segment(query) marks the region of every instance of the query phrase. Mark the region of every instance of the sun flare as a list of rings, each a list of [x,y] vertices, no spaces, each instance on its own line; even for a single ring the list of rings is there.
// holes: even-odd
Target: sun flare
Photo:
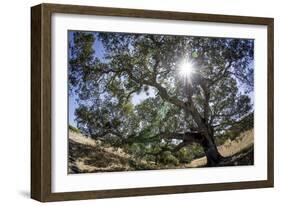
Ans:
[[[184,61],[180,64],[179,69],[179,74],[181,77],[188,78],[191,76],[194,71],[194,67],[192,63],[193,62],[188,61]]]

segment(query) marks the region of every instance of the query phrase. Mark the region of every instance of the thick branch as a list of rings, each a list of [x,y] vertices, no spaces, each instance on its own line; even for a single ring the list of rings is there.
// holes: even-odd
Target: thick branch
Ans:
[[[215,79],[211,80],[210,85],[211,86],[218,82],[220,80],[225,77],[229,74],[229,70],[231,67],[233,62],[231,61],[226,67],[220,70],[218,74],[217,74]]]
[[[143,84],[154,87],[158,90],[159,94],[161,97],[163,99],[183,109],[186,109],[185,103],[182,101],[178,99],[174,96],[172,97],[168,94],[167,90],[158,83],[155,81],[143,79],[139,79],[134,76],[130,70],[126,70],[126,71],[131,79],[137,83],[142,84]]]
[[[204,118],[206,122],[209,118],[209,114],[210,108],[209,104],[210,98],[210,91],[207,87],[205,83],[202,80],[202,83],[200,84],[204,94],[204,104],[203,102]]]
[[[135,77],[131,71],[130,67],[126,69],[125,68],[126,73],[130,76],[128,77],[139,84],[144,84],[150,86],[151,86],[157,89],[161,98],[166,101],[172,104],[177,106],[182,109],[183,109],[191,114],[200,130],[200,132],[203,132],[206,138],[210,140],[209,137],[208,126],[207,128],[206,123],[194,105],[194,104],[191,98],[189,98],[187,103],[184,103],[186,102],[180,100],[174,96],[170,96],[167,91],[161,84],[157,83],[155,79],[154,80],[150,79],[140,78]]]
[[[171,132],[164,132],[157,135],[164,139],[175,139],[182,140],[188,142],[198,142],[202,141],[203,137],[203,135],[201,133],[197,132],[187,132],[183,133]]]

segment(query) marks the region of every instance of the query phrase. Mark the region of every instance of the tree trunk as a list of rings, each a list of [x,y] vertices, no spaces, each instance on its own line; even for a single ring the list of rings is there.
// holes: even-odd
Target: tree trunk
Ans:
[[[206,138],[205,137],[201,143],[202,148],[203,147],[207,160],[207,166],[211,166],[209,167],[215,166],[220,162],[223,157],[221,155],[218,151],[217,147],[214,141],[213,137],[209,138],[213,141],[210,141]]]
[[[210,128],[208,132],[203,133],[195,132],[188,132],[184,134],[185,140],[184,138],[183,142],[178,145],[175,149],[175,151],[177,151],[181,148],[191,143],[195,142],[201,145],[202,146],[207,159],[207,166],[217,166],[223,158],[219,152],[216,145],[215,140],[214,142],[213,130],[209,127]]]

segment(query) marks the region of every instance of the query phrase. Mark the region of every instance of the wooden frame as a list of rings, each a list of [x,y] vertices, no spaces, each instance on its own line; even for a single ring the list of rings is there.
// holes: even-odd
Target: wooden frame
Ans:
[[[273,136],[274,132],[273,123],[274,116],[273,77],[273,52],[274,22],[272,18],[249,17],[218,15],[191,13],[127,9],[82,6],[47,4],[41,4],[31,8],[31,197],[42,202],[53,201],[72,200],[100,198],[147,195],[153,195],[177,193],[197,192],[227,190],[273,187],[274,179],[274,161],[273,157],[274,151],[274,147]],[[125,17],[134,17],[193,21],[212,22],[235,23],[244,24],[263,25],[267,26],[268,37],[267,41],[268,45],[268,67],[268,145],[267,150],[268,154],[267,167],[267,180],[261,181],[256,181],[225,183],[157,187],[143,188],[105,190],[58,193],[52,193],[51,188],[51,120],[52,122],[51,110],[51,17],[53,13],[62,13],[86,15],[118,16]]]

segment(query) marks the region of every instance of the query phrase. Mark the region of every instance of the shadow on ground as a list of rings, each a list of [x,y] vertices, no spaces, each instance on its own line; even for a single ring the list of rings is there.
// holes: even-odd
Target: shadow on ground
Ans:
[[[252,146],[250,147],[245,149],[238,153],[228,157],[226,157],[222,160],[218,166],[237,166],[250,165],[254,165],[254,147]]]

